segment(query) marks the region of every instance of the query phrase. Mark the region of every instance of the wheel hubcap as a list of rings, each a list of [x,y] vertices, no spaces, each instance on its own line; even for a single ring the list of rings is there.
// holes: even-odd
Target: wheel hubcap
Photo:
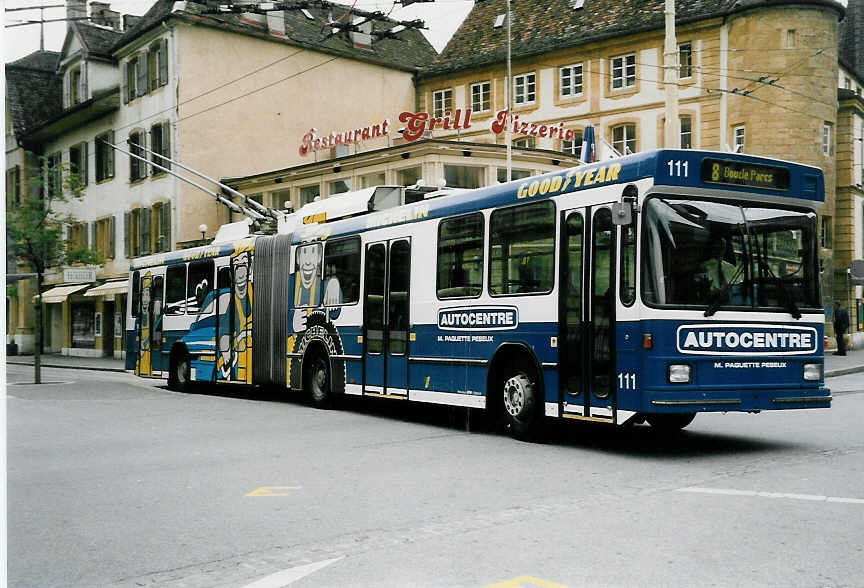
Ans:
[[[505,382],[504,389],[504,400],[505,408],[510,415],[516,417],[523,411],[525,404],[525,378],[522,376],[514,376]]]

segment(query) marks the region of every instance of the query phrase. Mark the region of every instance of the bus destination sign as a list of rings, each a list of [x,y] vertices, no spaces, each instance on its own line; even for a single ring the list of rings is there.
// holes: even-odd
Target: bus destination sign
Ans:
[[[783,167],[763,165],[738,161],[724,160],[708,158],[702,160],[701,171],[702,182],[709,183],[743,186],[781,190],[789,190],[790,180],[789,170]]]

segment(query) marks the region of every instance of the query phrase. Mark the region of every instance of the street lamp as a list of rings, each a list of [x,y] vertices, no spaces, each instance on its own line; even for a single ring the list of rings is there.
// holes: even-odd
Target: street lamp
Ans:
[[[205,241],[205,234],[208,228],[207,225],[202,223],[203,224],[200,224],[198,228],[201,233],[201,239]]]

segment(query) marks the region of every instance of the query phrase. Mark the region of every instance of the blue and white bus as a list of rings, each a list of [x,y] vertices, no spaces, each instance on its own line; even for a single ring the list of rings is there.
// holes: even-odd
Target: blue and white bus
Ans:
[[[824,202],[824,178],[819,168],[739,154],[682,150],[655,150],[480,189],[429,194],[396,187],[378,187],[313,203],[285,218],[276,235],[226,237],[202,247],[134,260],[126,320],[127,368],[140,376],[165,378],[179,390],[195,382],[223,382],[275,386],[305,392],[315,406],[326,407],[343,395],[371,396],[484,409],[502,417],[516,437],[531,438],[553,417],[620,424],[645,421],[664,430],[686,427],[697,412],[829,408],[832,398],[824,385],[823,310],[821,299],[815,210]]]

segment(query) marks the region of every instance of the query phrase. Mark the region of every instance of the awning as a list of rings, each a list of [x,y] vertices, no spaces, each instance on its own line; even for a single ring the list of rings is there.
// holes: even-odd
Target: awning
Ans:
[[[124,294],[128,292],[128,279],[123,279],[121,280],[108,281],[87,291],[84,295],[88,297],[120,294]]]
[[[68,296],[89,286],[86,284],[74,284],[72,285],[65,285],[54,287],[42,293],[42,301],[45,303],[61,303],[65,301]],[[34,302],[36,298],[34,295]]]

